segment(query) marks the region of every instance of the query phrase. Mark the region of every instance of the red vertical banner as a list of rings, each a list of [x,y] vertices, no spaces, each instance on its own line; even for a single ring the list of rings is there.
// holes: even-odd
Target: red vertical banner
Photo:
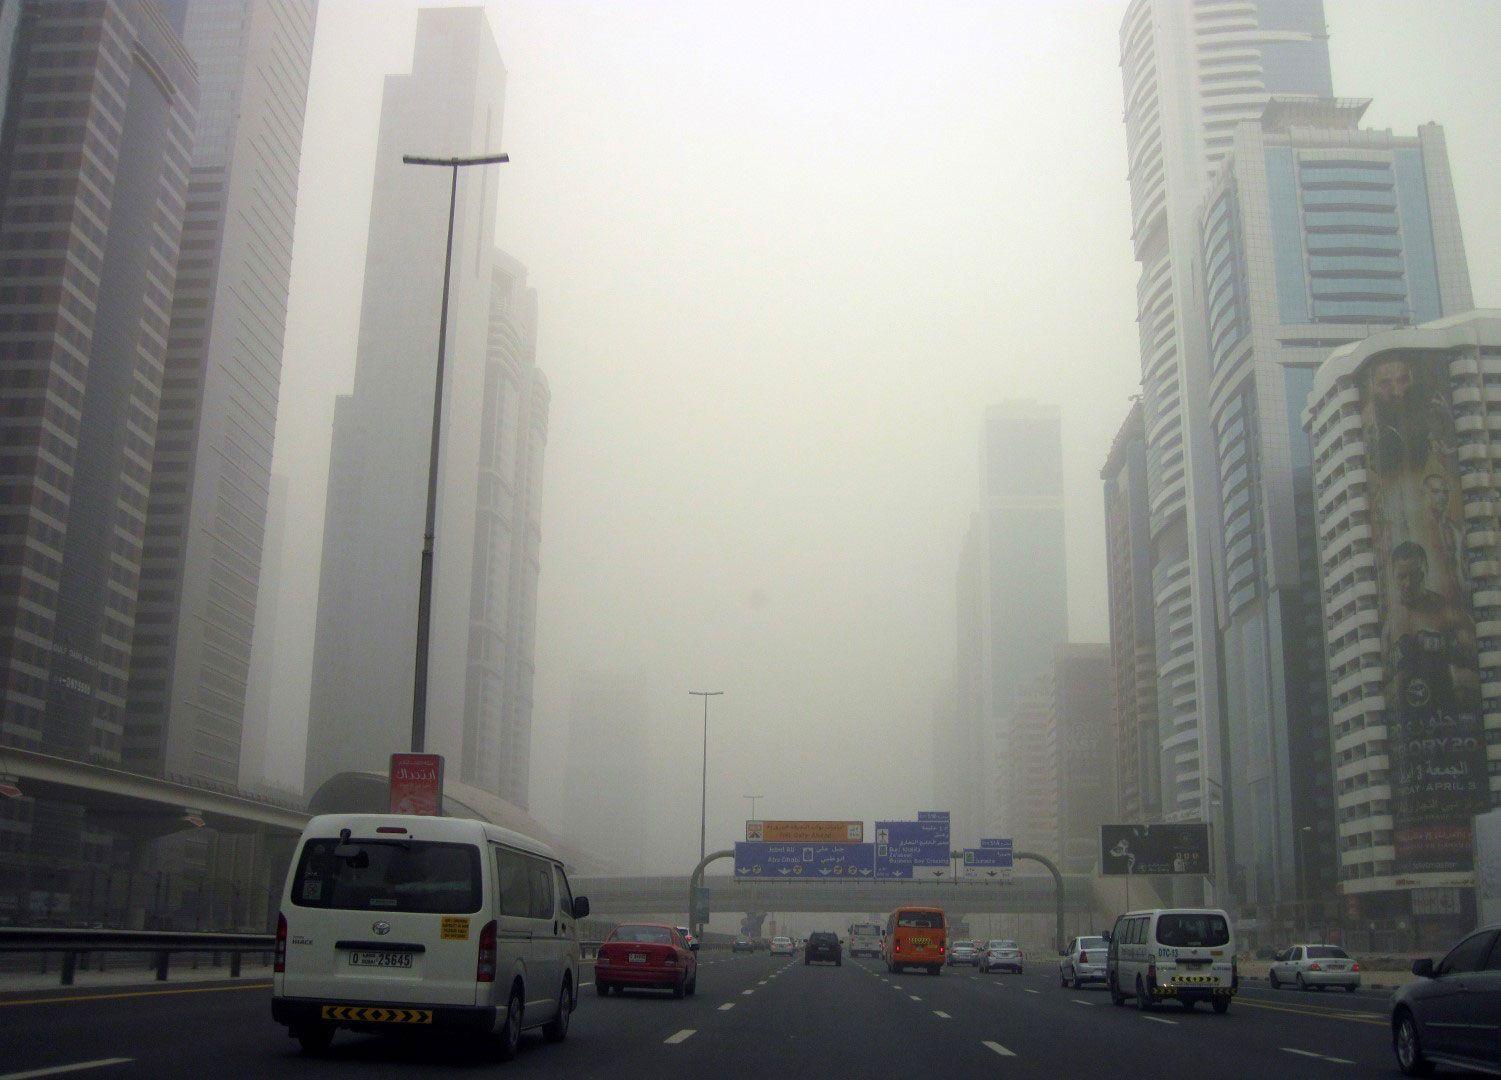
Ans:
[[[437,816],[442,816],[443,760],[442,755],[430,754],[396,753],[391,755],[389,779],[390,793],[390,809],[392,813]]]

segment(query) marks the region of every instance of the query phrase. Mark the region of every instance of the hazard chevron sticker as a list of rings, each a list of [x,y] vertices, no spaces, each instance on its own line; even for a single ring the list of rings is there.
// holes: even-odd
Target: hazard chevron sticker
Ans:
[[[328,1020],[373,1023],[423,1024],[432,1024],[432,1010],[393,1008],[323,1005],[321,1009],[321,1019]]]

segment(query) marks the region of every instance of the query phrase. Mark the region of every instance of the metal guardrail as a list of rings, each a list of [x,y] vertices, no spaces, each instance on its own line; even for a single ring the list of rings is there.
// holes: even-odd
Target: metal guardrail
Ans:
[[[274,935],[268,934],[184,932],[48,928],[0,928],[0,953],[62,953],[61,985],[73,985],[80,957],[93,953],[120,952],[155,953],[155,979],[167,981],[171,954],[176,953],[198,953],[229,954],[231,978],[240,976],[243,956],[246,952],[272,954],[275,947]]]

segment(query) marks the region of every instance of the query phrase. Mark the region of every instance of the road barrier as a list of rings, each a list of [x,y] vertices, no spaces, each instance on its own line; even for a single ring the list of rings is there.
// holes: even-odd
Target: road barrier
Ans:
[[[230,958],[230,977],[239,978],[244,953],[262,953],[269,957],[275,949],[274,935],[267,934],[183,932],[52,928],[24,928],[2,927],[0,931],[0,953],[58,953],[62,955],[61,985],[73,985],[80,959],[94,953],[149,953],[155,956],[155,979],[167,981],[171,954],[175,953],[228,954]]]

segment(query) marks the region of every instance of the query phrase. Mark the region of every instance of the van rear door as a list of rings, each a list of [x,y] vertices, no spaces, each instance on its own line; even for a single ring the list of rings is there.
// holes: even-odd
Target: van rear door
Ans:
[[[291,997],[352,1001],[476,1005],[478,938],[484,923],[485,874],[479,847],[471,843],[420,840],[408,838],[307,838],[293,873],[287,905],[288,936],[285,993]]]

